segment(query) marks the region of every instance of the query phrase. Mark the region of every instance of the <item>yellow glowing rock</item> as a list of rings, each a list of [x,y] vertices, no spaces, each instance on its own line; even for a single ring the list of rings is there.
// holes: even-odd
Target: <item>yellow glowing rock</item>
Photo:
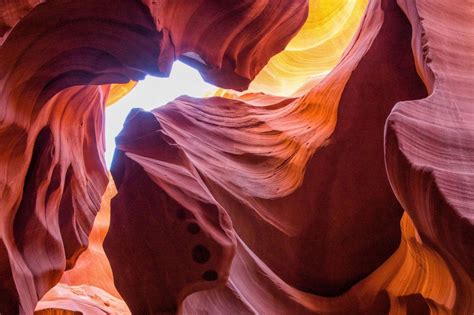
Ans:
[[[110,87],[109,94],[106,102],[106,106],[109,106],[115,103],[130,92],[137,84],[137,82],[132,80],[127,83],[123,84],[111,84]]]
[[[252,82],[246,92],[262,92],[275,95],[286,96],[294,94],[309,80],[317,82],[321,80],[336,66],[345,50],[350,43],[358,27],[367,5],[368,0],[310,0],[309,15],[303,27],[282,52],[274,56]],[[218,90],[215,95],[230,97],[226,91]]]

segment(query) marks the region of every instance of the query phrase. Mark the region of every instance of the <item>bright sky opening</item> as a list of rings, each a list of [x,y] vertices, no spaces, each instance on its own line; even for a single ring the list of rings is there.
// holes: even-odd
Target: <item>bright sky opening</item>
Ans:
[[[196,97],[205,97],[217,88],[209,83],[204,82],[197,70],[178,61],[174,63],[172,71],[169,78],[160,78],[148,76],[143,80],[139,82],[135,88],[116,103],[106,108],[106,126],[105,130],[106,144],[106,162],[109,169],[112,161],[115,148],[115,138],[123,128],[123,124],[128,113],[134,108],[142,108],[145,110],[150,110],[162,106],[180,96],[185,95]]]

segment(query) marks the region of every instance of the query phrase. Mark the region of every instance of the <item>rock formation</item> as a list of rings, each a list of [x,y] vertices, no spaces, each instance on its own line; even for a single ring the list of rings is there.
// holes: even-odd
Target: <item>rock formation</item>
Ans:
[[[78,312],[85,314],[153,314],[157,313],[212,314],[467,314],[474,312],[474,129],[473,84],[474,12],[469,1],[398,0],[342,1],[319,0],[177,1],[132,0],[36,1],[13,0],[0,4],[0,314],[51,314]],[[206,80],[226,90],[218,90],[215,97],[200,99],[183,96],[150,112],[132,109],[117,142],[110,186],[104,162],[103,109],[124,95],[146,75],[167,76],[176,58],[196,67]]]

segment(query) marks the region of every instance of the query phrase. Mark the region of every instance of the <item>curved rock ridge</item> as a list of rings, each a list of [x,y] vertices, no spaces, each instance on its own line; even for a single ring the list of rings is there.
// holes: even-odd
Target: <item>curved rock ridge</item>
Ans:
[[[309,1],[310,16],[298,35],[289,43],[306,18],[309,4],[302,0],[191,1],[117,0],[50,1],[18,0],[0,2],[0,314],[147,314],[164,313],[195,314],[474,314],[474,218],[474,137],[473,84],[474,12],[470,1],[425,0]],[[217,97],[201,99],[183,96],[151,112],[133,109],[118,137],[110,184],[104,165],[103,109],[130,91],[147,74],[166,76],[177,58],[198,68],[205,79],[224,88],[264,92],[239,94],[220,89]]]
[[[409,216],[405,214],[401,221],[402,240],[399,247],[392,256],[371,274],[342,295],[335,297],[324,297],[310,294],[291,287],[280,278],[266,265],[240,240],[226,287],[217,287],[213,289],[192,294],[183,303],[183,314],[203,313],[218,314],[225,310],[233,314],[262,314],[266,313],[287,314],[469,314],[469,308],[461,309],[459,313],[453,312],[453,308],[456,298],[456,290],[455,283],[444,260],[434,250],[420,242]],[[429,312],[416,312],[421,309]]]
[[[130,314],[130,312],[114,285],[114,281],[112,271],[108,260],[103,249],[103,242],[109,227],[110,221],[110,202],[112,197],[117,193],[114,182],[109,176],[109,184],[103,196],[100,209],[95,219],[89,238],[89,244],[86,250],[79,256],[74,267],[64,273],[59,283],[57,284],[44,295],[37,305],[35,310],[35,314],[67,314],[77,312],[84,314]]]
[[[115,5],[112,10],[104,3],[89,1],[82,6],[77,2],[60,3],[53,1],[38,6],[15,26],[0,49],[0,105],[0,138],[2,150],[0,187],[2,215],[1,219],[2,269],[1,277],[3,290],[0,309],[4,313],[32,313],[39,298],[58,282],[64,270],[73,266],[79,254],[85,249],[94,218],[107,183],[107,177],[103,157],[104,152],[103,133],[103,110],[109,88],[96,86],[68,87],[81,84],[105,83],[109,81],[125,82],[132,78],[139,79],[140,75],[136,68],[146,68],[145,56],[150,54],[136,51],[136,56],[142,57],[136,62],[131,60],[126,51],[118,47],[111,35],[118,31],[139,47],[145,45],[153,52],[153,37],[143,37],[155,33],[153,21],[140,6],[136,5],[137,14],[127,20],[128,14],[134,7]],[[100,32],[89,32],[84,25],[99,27]],[[147,24],[150,32],[143,32]],[[51,44],[61,41],[61,45]]]
[[[200,99],[183,96],[151,112],[136,109],[131,112],[117,141],[117,151],[111,171],[119,192],[112,202],[111,225],[104,246],[115,275],[116,286],[133,313],[179,312],[190,313],[266,313],[365,314],[410,313],[469,314],[473,310],[471,302],[472,283],[466,273],[458,272],[453,262],[429,243],[421,243],[407,215],[402,220],[402,235],[399,229],[403,211],[391,189],[386,174],[384,150],[384,125],[396,102],[426,97],[427,89],[420,78],[412,53],[412,29],[406,15],[394,1],[371,1],[354,40],[335,69],[322,81],[301,97],[289,98],[259,94],[248,94],[232,99],[216,97]],[[146,243],[137,250],[136,243]]]
[[[229,12],[236,16],[232,26],[237,28],[236,21],[244,21],[232,43],[215,42],[207,49],[224,53],[217,56],[204,54],[202,43],[193,41],[193,34],[175,36],[155,23],[149,11],[159,12],[139,2],[130,0],[116,1],[108,0],[56,1],[20,1],[1,2],[2,13],[0,23],[8,25],[8,30],[1,33],[0,60],[0,206],[0,312],[7,314],[32,314],[38,300],[59,281],[65,269],[73,267],[78,256],[86,248],[90,231],[107,183],[107,175],[104,163],[103,114],[110,88],[108,83],[125,83],[142,79],[147,74],[166,76],[173,61],[180,53],[201,54],[205,63],[211,66],[201,72],[207,73],[208,80],[225,81],[225,87],[242,89],[273,55],[282,49],[302,24],[307,14],[307,2],[280,1],[276,11],[269,10],[267,1],[247,1],[244,7],[239,7],[240,1],[228,2]],[[189,21],[181,18],[166,26],[179,30],[182,24],[189,25],[212,23],[213,35],[222,38],[228,35],[229,28],[225,19],[198,21],[195,16],[201,12],[196,8],[195,12],[186,10]],[[244,41],[258,29],[261,33],[248,46]],[[222,14],[226,15],[226,6],[209,2],[211,8],[222,10]],[[175,54],[175,46],[187,49]],[[169,14],[182,12],[170,7]],[[289,11],[280,14],[285,6]],[[111,97],[116,94],[112,86]],[[218,62],[217,57],[227,61]]]
[[[43,2],[43,0],[16,0],[12,1],[0,1],[0,46],[3,42],[8,34],[18,21],[31,11],[35,6]]]
[[[257,74],[274,54],[283,50],[291,39],[304,23],[308,14],[308,0],[236,0],[230,1],[208,0],[167,0],[163,1],[147,0],[142,0],[149,8],[159,31],[163,34],[163,46],[159,63],[160,69],[169,73],[172,64],[168,60],[178,58],[198,69],[205,80],[217,86],[241,91],[247,89],[249,84]]]
[[[114,285],[112,270],[103,249],[103,243],[109,227],[110,221],[110,202],[112,197],[116,195],[116,189],[113,180],[109,177],[109,184],[102,198],[100,209],[95,218],[94,223],[89,238],[89,244],[87,248],[78,258],[74,267],[63,274],[58,285],[79,286],[85,285],[91,287],[95,287],[105,291],[116,298],[121,299],[120,295],[117,291]]]
[[[296,94],[301,95],[305,93],[318,82],[322,80],[336,66],[357,30],[368,2],[367,0],[346,1],[342,0],[310,0],[309,5],[309,15],[303,27],[282,52],[272,57],[269,62],[255,78],[245,92],[261,92],[273,95],[288,96]],[[222,90],[217,92],[217,96],[230,96],[228,91]],[[298,90],[311,80],[312,84],[305,89]]]
[[[9,111],[1,113],[14,119],[8,124],[2,124],[0,140],[3,151],[1,157],[1,202],[2,260],[8,268],[2,268],[2,299],[0,299],[0,309],[6,313],[31,313],[39,296],[45,293],[61,276],[62,271],[73,266],[77,257],[87,246],[89,232],[96,212],[100,204],[100,199],[107,182],[103,158],[104,145],[102,135],[103,104],[106,96],[102,88],[92,86],[70,88],[63,91],[44,104],[39,112],[29,117],[20,112],[15,114]]]
[[[385,156],[389,178],[394,191],[401,204],[405,207],[416,225],[422,240],[437,250],[449,263],[451,269],[459,283],[458,294],[464,295],[463,305],[457,305],[462,309],[474,309],[474,299],[473,283],[474,273],[474,106],[474,83],[472,79],[474,75],[474,31],[473,27],[474,13],[472,1],[439,1],[435,3],[421,0],[414,2],[400,0],[400,5],[409,17],[413,28],[413,50],[418,71],[430,92],[427,98],[402,102],[397,104],[387,120],[385,144]]]
[[[35,315],[84,314],[104,314],[124,315],[130,313],[124,301],[115,297],[96,287],[84,285],[78,286],[70,286],[60,283],[50,290],[37,305]]]

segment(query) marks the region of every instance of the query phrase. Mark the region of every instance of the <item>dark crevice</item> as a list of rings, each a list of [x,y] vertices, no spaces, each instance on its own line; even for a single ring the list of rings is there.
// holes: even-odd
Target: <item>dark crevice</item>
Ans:
[[[86,249],[86,245],[81,243],[78,239],[76,225],[77,217],[76,219],[72,187],[72,180],[74,176],[74,171],[71,165],[69,166],[66,174],[63,193],[59,208],[58,218],[61,229],[61,236],[63,240],[67,240],[64,243],[64,247],[66,259],[66,269],[72,268],[80,254]]]
[[[54,152],[54,141],[52,133],[49,127],[44,127],[39,133],[35,143],[31,160],[25,179],[23,190],[22,199],[15,216],[13,228],[14,235],[19,251],[22,253],[26,242],[36,238],[35,233],[35,227],[41,224],[35,211],[37,208],[37,200],[38,188],[41,183],[46,180],[51,166]]]

